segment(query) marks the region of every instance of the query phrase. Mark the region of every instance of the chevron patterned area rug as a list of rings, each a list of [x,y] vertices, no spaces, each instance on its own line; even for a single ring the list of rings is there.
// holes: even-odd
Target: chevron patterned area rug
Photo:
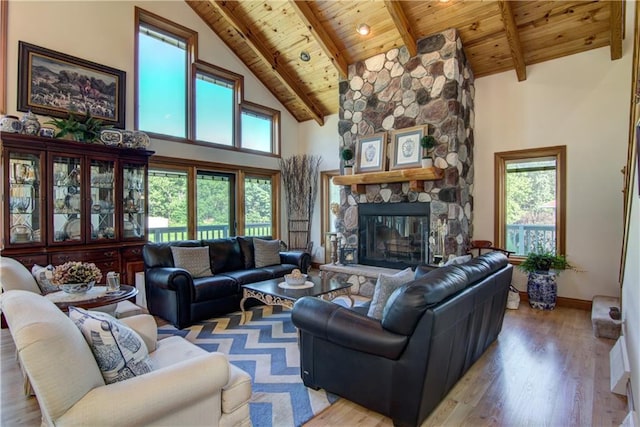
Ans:
[[[240,325],[241,313],[233,313],[224,317],[207,320],[179,331],[171,325],[161,326],[158,330],[159,338],[174,335],[181,336],[210,352],[218,351],[226,354],[230,362],[252,375],[252,398],[250,404],[251,419],[254,427],[275,427],[300,426],[336,401],[338,397],[322,390],[315,391],[304,386],[300,377],[300,363],[296,329],[291,322],[290,311],[284,310],[279,306],[259,306],[247,311],[247,323]]]

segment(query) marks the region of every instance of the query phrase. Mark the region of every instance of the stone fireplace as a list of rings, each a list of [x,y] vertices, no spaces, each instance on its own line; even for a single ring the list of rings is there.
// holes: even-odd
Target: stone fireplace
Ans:
[[[358,259],[363,255],[359,243],[360,237],[372,231],[359,225],[358,207],[362,204],[393,204],[402,203],[402,207],[417,203],[429,204],[429,226],[443,232],[441,249],[445,255],[462,255],[467,251],[472,233],[473,189],[473,165],[474,79],[456,30],[452,29],[418,40],[418,56],[410,57],[405,47],[395,48],[358,63],[350,65],[348,79],[340,82],[339,148],[356,145],[358,138],[379,132],[397,130],[420,125],[427,125],[429,134],[436,138],[437,145],[433,152],[435,166],[443,170],[443,179],[425,182],[420,190],[411,189],[408,182],[367,184],[366,190],[355,194],[349,186],[341,187],[341,205],[337,217],[337,229],[343,236],[347,248],[359,248],[357,255]],[[415,265],[411,255],[407,261],[394,266]],[[433,262],[432,253],[426,252],[426,262]],[[389,141],[387,152],[391,154],[393,141]]]

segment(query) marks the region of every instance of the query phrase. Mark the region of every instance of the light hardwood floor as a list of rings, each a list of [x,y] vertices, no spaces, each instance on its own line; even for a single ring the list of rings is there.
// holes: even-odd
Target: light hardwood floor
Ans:
[[[609,392],[609,353],[614,340],[594,338],[588,311],[560,307],[550,313],[534,310],[521,303],[519,311],[507,311],[502,332],[497,340],[458,383],[422,426],[468,426],[473,425],[512,426],[619,426],[627,412],[626,398]],[[26,398],[22,393],[22,377],[15,359],[15,347],[7,329],[1,329],[1,422],[1,426],[39,426],[40,412],[35,398]],[[340,398],[339,401],[307,423],[304,427],[331,426],[392,426],[392,420]]]

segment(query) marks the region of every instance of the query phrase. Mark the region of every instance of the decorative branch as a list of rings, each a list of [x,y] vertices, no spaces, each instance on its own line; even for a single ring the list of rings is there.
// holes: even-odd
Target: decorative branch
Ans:
[[[294,237],[295,241],[289,242],[289,247],[296,248],[307,248],[309,243],[309,231],[311,227],[311,221],[318,189],[319,166],[321,162],[321,157],[312,155],[296,155],[289,158],[280,160],[280,168],[285,190],[285,197],[287,204],[287,214],[289,221],[290,240]],[[295,221],[306,221],[307,227],[303,230],[294,226]],[[302,232],[306,231],[306,235],[302,238],[298,239],[291,235],[292,230],[294,232]]]

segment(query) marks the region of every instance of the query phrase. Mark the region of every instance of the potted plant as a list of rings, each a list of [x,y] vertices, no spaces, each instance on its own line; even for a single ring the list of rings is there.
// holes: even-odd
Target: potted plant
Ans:
[[[554,252],[539,247],[534,251],[530,252],[525,259],[518,267],[523,271],[528,273],[527,290],[529,305],[533,308],[544,310],[552,310],[556,307],[557,291],[557,285],[556,278],[562,270],[574,268],[567,261],[565,255],[559,255]]]
[[[101,130],[111,127],[103,124],[102,120],[97,119],[87,112],[85,116],[79,119],[72,112],[67,119],[53,119],[45,123],[47,124],[51,124],[57,127],[59,130],[55,135],[56,138],[63,138],[70,136],[74,141],[94,142],[99,140]]]
[[[423,149],[423,155],[421,160],[421,164],[423,168],[433,167],[433,161],[429,154],[430,150],[432,150],[436,145],[436,139],[431,135],[426,135],[421,138],[420,143]]]
[[[344,173],[345,175],[349,175],[353,174],[353,163],[354,153],[352,148],[348,147],[344,147],[341,151],[341,157],[344,162]]]

